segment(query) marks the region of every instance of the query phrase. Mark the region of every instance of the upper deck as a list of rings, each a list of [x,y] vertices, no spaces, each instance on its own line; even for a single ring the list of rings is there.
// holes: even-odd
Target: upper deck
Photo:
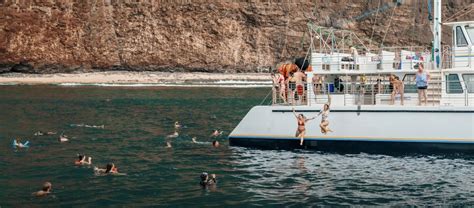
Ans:
[[[309,24],[311,40],[311,46],[308,58],[313,70],[305,72],[304,89],[302,98],[298,101],[297,91],[294,86],[287,86],[283,95],[290,105],[317,105],[327,102],[327,93],[332,94],[332,105],[340,106],[361,105],[391,105],[391,96],[393,89],[389,81],[389,75],[396,75],[404,84],[403,96],[405,106],[418,106],[418,94],[415,82],[415,75],[419,67],[423,65],[430,75],[427,92],[429,106],[474,106],[474,21],[463,22],[445,23],[453,28],[453,41],[452,46],[443,46],[441,51],[418,46],[400,47],[382,47],[375,50],[370,49],[356,36],[349,31],[338,31],[333,29],[316,26]],[[276,89],[272,104],[284,104],[282,97],[278,96],[282,89]],[[395,98],[395,104],[400,105],[401,98],[399,94]],[[312,83],[314,75],[318,77],[316,83]]]

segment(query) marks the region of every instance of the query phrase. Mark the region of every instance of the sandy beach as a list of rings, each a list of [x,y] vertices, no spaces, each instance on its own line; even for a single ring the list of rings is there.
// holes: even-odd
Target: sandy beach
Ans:
[[[33,74],[9,73],[0,75],[0,84],[25,84],[29,85],[46,84],[173,84],[218,83],[234,82],[241,83],[270,83],[270,78],[269,74],[246,73],[233,74],[213,73],[181,73],[159,72],[138,72],[115,71],[111,72],[72,73],[68,74],[64,73],[52,74]]]

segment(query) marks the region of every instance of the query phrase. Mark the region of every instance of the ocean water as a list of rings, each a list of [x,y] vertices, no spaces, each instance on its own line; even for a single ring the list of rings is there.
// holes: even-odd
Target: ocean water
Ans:
[[[269,88],[205,88],[147,87],[48,86],[0,86],[0,207],[62,206],[67,207],[126,207],[149,206],[176,207],[249,207],[257,206],[272,207],[290,207],[364,205],[395,206],[474,206],[474,158],[425,155],[405,155],[395,156],[360,154],[334,154],[298,150],[292,151],[271,151],[228,146],[226,136],[253,105],[258,105],[269,92]],[[104,166],[109,162],[114,162],[125,176],[95,176],[91,166],[76,167],[72,164],[79,152],[93,157],[93,165]],[[199,184],[199,174],[204,171],[217,174],[218,185],[204,190]],[[63,132],[71,137],[71,142],[59,144],[56,136],[32,136],[38,130]],[[34,198],[30,193],[39,190],[44,181],[52,181],[54,194],[43,198]],[[13,138],[20,138],[24,141],[29,140],[32,146],[28,149],[14,150],[11,144]],[[210,134],[213,129],[224,130],[224,135],[216,139],[222,144],[219,148],[212,148]],[[179,120],[185,127],[180,130],[177,138],[167,138],[174,130],[173,122]],[[104,129],[80,127],[72,124],[105,125]],[[165,148],[166,141],[172,142],[172,148]],[[197,137],[198,144],[191,143],[191,137]]]

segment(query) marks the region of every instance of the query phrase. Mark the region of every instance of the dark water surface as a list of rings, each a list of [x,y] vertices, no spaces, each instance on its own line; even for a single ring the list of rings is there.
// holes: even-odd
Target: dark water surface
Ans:
[[[23,206],[112,206],[221,207],[238,206],[245,207],[254,206],[295,207],[317,205],[417,205],[421,206],[440,205],[474,205],[474,158],[446,158],[439,156],[391,156],[358,154],[352,155],[332,154],[302,151],[267,151],[228,146],[226,136],[253,105],[259,104],[268,92],[267,88],[248,89],[208,88],[125,88],[33,86],[0,86],[0,207]],[[107,162],[114,162],[126,176],[95,176],[91,167],[77,167],[73,165],[77,152],[92,156],[94,165],[104,166]],[[204,171],[217,174],[219,182],[215,188],[204,190],[199,186],[199,174]],[[59,144],[54,136],[33,137],[36,130],[64,132],[72,138],[69,143]],[[40,189],[43,181],[52,181],[54,195],[43,198],[33,198],[31,193]],[[15,136],[31,141],[31,149],[14,151],[10,145]],[[219,148],[212,148],[210,134],[213,128],[223,129],[225,135],[218,139],[223,145]],[[177,119],[186,126],[175,139],[166,139],[174,130],[173,124]],[[69,126],[82,123],[93,125],[105,125],[105,129],[98,129]],[[165,148],[166,140],[172,141],[173,148]],[[199,144],[190,143],[193,136],[198,137]]]

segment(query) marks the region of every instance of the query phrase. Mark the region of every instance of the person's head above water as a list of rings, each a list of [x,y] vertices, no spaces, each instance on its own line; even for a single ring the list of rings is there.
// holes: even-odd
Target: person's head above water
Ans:
[[[51,188],[52,188],[52,184],[50,182],[46,182],[43,184],[42,191],[46,192],[50,192]]]
[[[108,163],[106,167],[106,169],[105,173],[109,173],[112,172],[115,167],[114,163]]]
[[[81,161],[84,159],[85,155],[81,154],[78,154],[78,158],[80,162]]]
[[[212,143],[213,146],[215,147],[219,147],[220,144],[219,143],[217,140],[214,140]]]
[[[201,181],[204,182],[202,181],[207,181],[208,179],[208,173],[207,172],[203,172],[200,176]]]

